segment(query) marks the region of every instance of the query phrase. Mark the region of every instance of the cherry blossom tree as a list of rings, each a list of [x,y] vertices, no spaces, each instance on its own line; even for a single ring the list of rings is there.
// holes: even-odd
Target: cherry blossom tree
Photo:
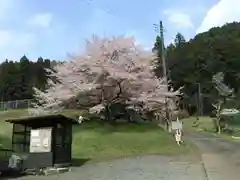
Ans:
[[[224,74],[223,72],[219,72],[213,76],[212,81],[218,93],[217,97],[216,95],[216,100],[212,105],[215,109],[215,116],[216,118],[214,120],[215,127],[217,132],[220,134],[223,128],[224,125],[225,127],[227,123],[226,120],[226,116],[232,116],[230,115],[235,114],[239,113],[237,112],[232,109],[226,109],[226,108],[228,105],[228,101],[230,101],[233,99],[234,95],[233,93],[234,93],[233,89],[232,89],[225,84],[224,83]],[[225,119],[225,123],[224,121]]]
[[[36,102],[34,105],[39,113],[47,110],[58,111],[66,107],[66,103],[74,104],[80,108],[87,108],[92,113],[98,113],[104,109],[108,110],[111,104],[118,102],[127,104],[128,106],[141,111],[146,111],[163,110],[165,106],[166,100],[170,102],[169,104],[171,109],[175,108],[173,98],[180,93],[177,91],[168,90],[166,82],[164,79],[158,79],[153,72],[154,68],[153,64],[156,58],[155,54],[150,51],[148,51],[136,44],[134,38],[121,37],[105,38],[101,38],[94,36],[90,41],[86,41],[85,51],[80,56],[72,56],[70,60],[55,66],[53,70],[45,70],[49,72],[48,89],[44,91],[34,88]]]

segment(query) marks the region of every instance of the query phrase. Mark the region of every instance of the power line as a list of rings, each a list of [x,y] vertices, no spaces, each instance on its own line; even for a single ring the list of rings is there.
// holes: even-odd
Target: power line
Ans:
[[[95,5],[93,0],[82,0],[80,1],[85,2],[91,5],[93,5],[98,8],[109,14],[114,15],[112,16],[117,17],[114,11],[111,9],[110,8],[97,5],[96,6],[96,2]]]
[[[118,19],[119,20],[124,20],[125,23],[126,21],[128,25],[133,25],[133,21],[134,23],[133,19],[131,22],[131,20],[128,16],[128,19],[123,19],[121,16],[121,19],[118,15],[117,17],[117,12],[114,10],[108,7],[105,7],[98,4],[93,0],[82,0],[80,1],[85,2],[93,6],[94,6],[99,9],[113,16],[113,17]]]

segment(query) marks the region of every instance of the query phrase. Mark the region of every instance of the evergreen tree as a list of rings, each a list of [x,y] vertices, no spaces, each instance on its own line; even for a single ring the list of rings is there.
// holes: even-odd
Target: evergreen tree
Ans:
[[[184,37],[181,33],[177,33],[175,38],[174,41],[176,47],[181,46],[185,43],[186,43],[186,41]]]
[[[162,56],[162,41],[160,36],[157,36],[156,39],[156,41],[152,50],[152,51],[156,53],[157,57],[155,65],[155,73],[157,77],[163,77],[163,71]]]

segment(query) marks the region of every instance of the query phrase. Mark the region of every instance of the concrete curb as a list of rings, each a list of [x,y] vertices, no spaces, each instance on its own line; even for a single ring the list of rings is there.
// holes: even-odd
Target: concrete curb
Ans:
[[[232,136],[232,139],[240,140],[240,137]]]

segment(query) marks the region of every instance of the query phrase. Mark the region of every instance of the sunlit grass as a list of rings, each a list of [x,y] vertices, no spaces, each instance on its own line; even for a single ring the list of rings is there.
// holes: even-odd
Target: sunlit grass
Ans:
[[[199,121],[198,119],[197,123],[193,123],[196,121],[196,117],[191,117],[184,119],[183,120],[184,128],[186,131],[190,131],[205,132],[209,132],[213,133],[214,131],[214,126],[212,118],[211,118],[207,116],[202,116],[204,117],[199,117]]]
[[[125,123],[113,125],[106,123],[88,121],[80,125],[74,125],[73,130],[73,138],[72,151],[75,158],[98,160],[104,159],[108,159],[126,156],[134,156],[152,154],[158,154],[173,155],[184,154],[190,151],[192,145],[186,144],[179,147],[174,140],[173,136],[154,125],[150,124],[129,124]],[[27,110],[10,110],[12,111],[4,112],[0,113],[0,129],[0,144],[5,148],[11,148],[12,125],[4,121],[7,119],[12,119],[29,116]],[[81,113],[77,110],[67,110],[61,113],[70,117],[75,117]]]
[[[186,144],[179,147],[174,140],[174,138],[169,134],[157,127],[152,125],[125,124],[115,126],[107,124],[102,124],[94,122],[90,122],[85,124],[74,127],[73,152],[74,157],[80,157],[90,159],[105,159],[126,156],[136,155],[157,154],[174,155],[186,153],[190,151],[190,145]]]

